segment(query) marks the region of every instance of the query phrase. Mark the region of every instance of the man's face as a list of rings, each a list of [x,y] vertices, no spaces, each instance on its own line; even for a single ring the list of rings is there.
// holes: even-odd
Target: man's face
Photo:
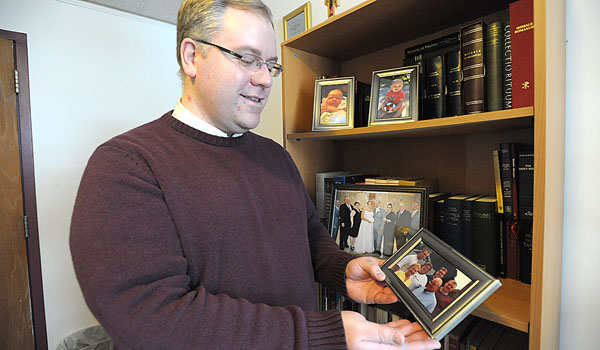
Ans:
[[[253,73],[240,65],[238,60],[214,47],[210,47],[205,58],[198,52],[195,57],[196,75],[192,80],[193,87],[188,95],[183,96],[190,101],[184,101],[192,104],[194,110],[208,122],[228,134],[245,132],[256,127],[260,120],[260,115],[264,108],[272,86],[272,79],[265,65]],[[216,44],[238,53],[251,53],[267,61],[277,61],[277,56],[275,34],[270,22],[261,16],[253,13],[232,8],[228,8],[223,14],[223,25],[221,29],[211,41]]]
[[[326,102],[328,106],[330,106],[337,107],[341,102],[343,98],[343,93],[339,90],[331,90],[328,95]]]
[[[423,251],[418,253],[417,256],[418,260],[422,260],[429,256],[430,253],[429,250],[425,250]]]
[[[433,278],[428,284],[427,283],[426,290],[430,292],[434,292],[438,290],[440,288],[441,284],[441,280],[437,278]]]
[[[399,206],[399,211],[401,212],[405,210],[405,205],[404,203],[400,203]]]
[[[416,201],[414,204],[413,202],[412,208],[413,206],[413,210],[417,210],[419,209],[419,205]]]
[[[443,278],[446,272],[446,271],[441,269],[437,271],[436,272],[434,276],[436,278]]]
[[[424,265],[420,268],[419,273],[421,274],[425,274],[431,270],[431,265]]]
[[[442,291],[446,294],[450,293],[451,292],[455,289],[456,285],[456,282],[453,280],[449,280],[451,281],[446,282],[442,288]]]
[[[376,201],[374,202],[375,208],[379,208],[380,206],[380,202],[378,201]]]
[[[350,204],[350,199],[347,197],[344,198],[344,203],[346,204]]]

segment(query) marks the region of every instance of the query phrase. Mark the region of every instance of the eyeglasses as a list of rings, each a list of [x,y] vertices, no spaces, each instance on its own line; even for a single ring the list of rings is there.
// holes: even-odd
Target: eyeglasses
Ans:
[[[243,67],[250,71],[254,72],[260,69],[260,67],[264,64],[267,68],[271,77],[276,77],[280,75],[283,69],[282,65],[276,62],[268,61],[263,60],[262,58],[250,53],[239,54],[221,46],[202,40],[195,40],[196,42],[206,44],[215,47],[224,52],[232,56],[238,60]]]

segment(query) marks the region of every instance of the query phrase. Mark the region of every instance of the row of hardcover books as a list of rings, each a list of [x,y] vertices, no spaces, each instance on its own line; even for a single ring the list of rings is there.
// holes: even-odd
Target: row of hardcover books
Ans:
[[[509,19],[490,23],[478,22],[465,26],[458,32],[406,49],[403,65],[419,65],[419,119],[430,119],[529,106],[533,106],[533,70],[533,0],[520,0],[509,4]]]
[[[468,349],[473,350],[487,350],[496,349],[501,350],[528,349],[528,337],[526,333],[515,330],[475,316],[470,315],[447,334],[441,342],[441,349],[448,350]],[[369,321],[383,324],[401,319],[411,319],[410,312],[400,303],[389,305],[365,304],[357,303],[330,288],[317,284],[320,309],[324,311],[329,310],[351,310],[362,314]]]

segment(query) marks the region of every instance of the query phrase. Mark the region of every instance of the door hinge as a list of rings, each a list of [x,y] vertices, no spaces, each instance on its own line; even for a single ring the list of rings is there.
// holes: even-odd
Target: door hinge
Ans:
[[[19,94],[20,89],[19,88],[19,74],[17,70],[15,70],[15,93],[18,94]]]
[[[23,216],[24,226],[25,239],[26,238],[30,237],[29,236],[28,227],[28,223],[27,216]]]

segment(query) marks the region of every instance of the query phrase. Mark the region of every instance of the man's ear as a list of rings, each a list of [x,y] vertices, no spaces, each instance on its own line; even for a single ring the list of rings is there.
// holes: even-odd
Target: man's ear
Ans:
[[[185,75],[191,78],[196,78],[195,54],[196,48],[196,44],[192,39],[186,38],[181,42],[180,49],[180,55],[182,67],[183,71]]]

